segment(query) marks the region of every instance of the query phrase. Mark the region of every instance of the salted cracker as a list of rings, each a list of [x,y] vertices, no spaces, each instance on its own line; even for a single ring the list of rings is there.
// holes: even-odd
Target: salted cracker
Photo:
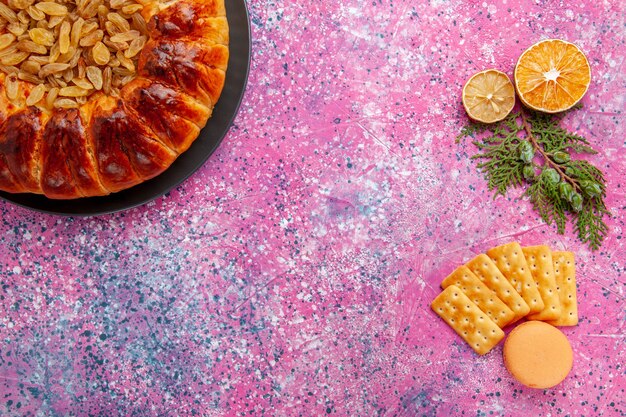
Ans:
[[[578,324],[577,294],[576,288],[575,258],[573,252],[553,252],[552,254],[556,284],[561,306],[561,315],[559,319],[552,321],[548,321],[548,323],[557,326],[574,326]]]
[[[489,288],[465,266],[460,266],[444,279],[441,285],[444,289],[452,285],[456,286],[501,328],[502,328],[512,321],[515,315],[513,311],[501,300],[500,300],[495,292]]]
[[[455,285],[451,285],[442,291],[431,303],[431,307],[435,313],[439,316],[480,355],[486,354],[504,338],[504,333],[500,327],[484,313]]]
[[[531,273],[544,303],[544,308],[541,312],[529,315],[528,320],[539,320],[543,321],[556,320],[561,317],[561,306],[554,273],[552,254],[551,249],[545,245],[523,247],[522,250]]]
[[[520,294],[515,290],[510,282],[505,278],[497,267],[489,257],[485,254],[481,254],[465,264],[485,285],[495,292],[500,299],[514,312],[514,319],[510,322],[514,322],[527,315],[529,311],[529,307]]]
[[[497,267],[530,307],[529,314],[540,313],[544,308],[544,303],[529,269],[520,245],[516,241],[490,249],[486,254],[493,260]]]

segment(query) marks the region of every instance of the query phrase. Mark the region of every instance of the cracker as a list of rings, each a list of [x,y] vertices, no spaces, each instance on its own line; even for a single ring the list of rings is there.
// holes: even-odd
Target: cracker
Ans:
[[[527,315],[529,311],[529,307],[522,297],[513,287],[502,274],[490,258],[484,254],[480,254],[465,265],[488,287],[495,292],[500,299],[513,311],[515,315],[512,322],[516,321]]]
[[[512,321],[515,315],[511,309],[501,300],[498,297],[494,291],[489,288],[465,266],[460,266],[444,279],[441,285],[444,289],[452,285],[456,285],[467,296],[501,328],[502,328]]]
[[[526,259],[529,268],[544,303],[544,310],[538,313],[527,316],[529,320],[540,320],[544,321],[560,319],[561,315],[561,306],[554,274],[552,255],[551,249],[545,245],[538,245],[540,246],[523,247],[522,251]]]
[[[488,352],[504,338],[504,333],[493,320],[480,310],[478,306],[471,301],[457,286],[451,285],[435,298],[431,304],[431,308],[437,314],[453,328],[457,334],[463,338],[478,354],[483,355]]]
[[[520,245],[516,241],[490,249],[486,254],[492,259],[498,268],[521,296],[530,308],[529,314],[538,313],[544,309],[544,303],[538,290],[527,264]]]
[[[561,305],[561,315],[559,319],[547,322],[555,326],[574,326],[578,324],[578,317],[575,268],[575,258],[573,252],[552,252],[555,277],[558,292]]]

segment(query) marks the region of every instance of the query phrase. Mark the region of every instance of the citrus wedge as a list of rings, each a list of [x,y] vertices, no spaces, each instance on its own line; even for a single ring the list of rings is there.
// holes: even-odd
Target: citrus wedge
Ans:
[[[491,123],[499,121],[505,118],[511,111],[515,104],[515,90],[512,83],[507,75],[500,71],[494,69],[490,69],[478,73],[474,75],[468,80],[463,89],[462,96],[463,105],[469,117],[477,121],[485,123]]]
[[[586,93],[590,84],[591,74],[589,62],[581,50],[572,43],[556,39],[550,39],[536,43],[525,51],[520,57],[515,68],[514,79],[520,99],[527,106],[533,109],[549,113],[561,112],[574,106]]]

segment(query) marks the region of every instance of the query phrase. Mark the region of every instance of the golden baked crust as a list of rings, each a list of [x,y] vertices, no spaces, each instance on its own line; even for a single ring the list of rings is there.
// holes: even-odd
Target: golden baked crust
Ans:
[[[136,78],[124,86],[116,98],[100,92],[93,93],[86,102],[76,109],[48,108],[41,106],[26,106],[26,100],[35,85],[20,80],[20,97],[10,101],[5,91],[5,73],[0,73],[0,189],[12,193],[38,193],[53,199],[70,199],[105,195],[127,189],[158,175],[167,169],[179,155],[189,148],[205,125],[223,89],[229,54],[229,29],[223,0],[180,0],[168,2],[160,1],[147,2],[142,14],[148,23],[149,38],[139,55]]]

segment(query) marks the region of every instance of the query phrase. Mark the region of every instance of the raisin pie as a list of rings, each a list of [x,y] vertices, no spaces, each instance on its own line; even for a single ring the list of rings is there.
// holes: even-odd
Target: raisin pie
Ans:
[[[106,195],[130,188],[162,173],[194,142],[209,118],[223,88],[229,55],[229,33],[224,0],[47,0],[0,0],[0,190],[12,193],[37,193],[52,199],[70,199]]]

